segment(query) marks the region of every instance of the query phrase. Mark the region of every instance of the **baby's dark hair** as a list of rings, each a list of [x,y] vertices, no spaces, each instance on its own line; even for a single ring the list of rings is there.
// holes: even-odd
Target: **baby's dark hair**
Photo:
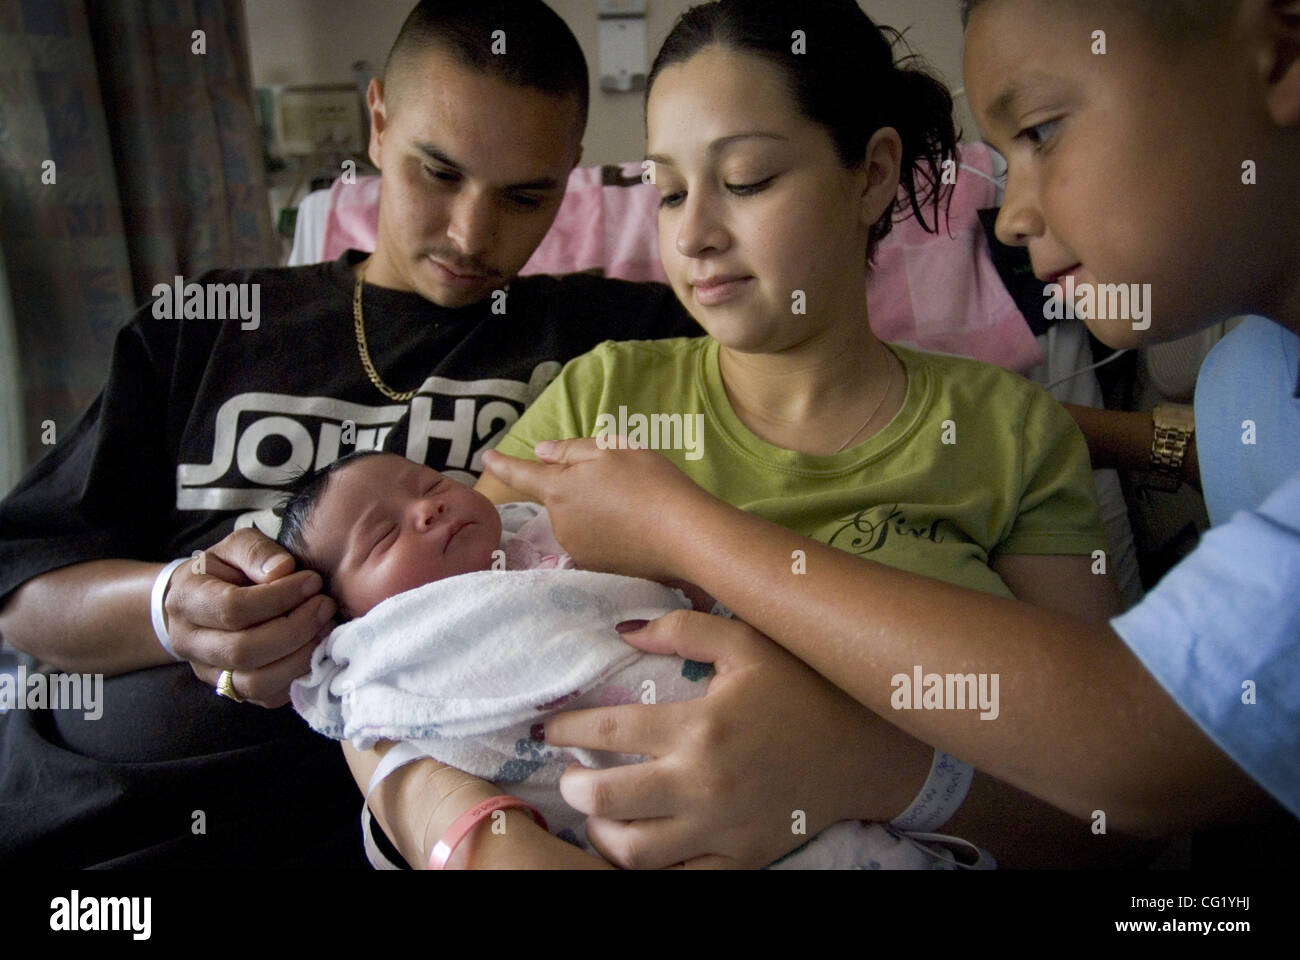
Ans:
[[[331,478],[338,470],[360,459],[385,453],[379,450],[363,450],[351,453],[319,469],[306,471],[288,483],[283,492],[285,500],[276,510],[282,521],[276,541],[292,555],[300,568],[313,570],[321,575],[324,585],[323,589],[328,593],[331,571],[312,554],[306,542],[306,527]]]
[[[892,126],[902,138],[901,180],[906,196],[893,205],[870,230],[867,261],[897,220],[913,214],[927,232],[937,232],[939,205],[950,192],[941,179],[945,162],[955,157],[958,134],[954,126],[952,94],[910,52],[895,62],[894,46],[902,36],[890,27],[879,27],[851,0],[719,0],[686,10],[671,29],[648,75],[646,99],[662,69],[687,60],[707,45],[716,44],[765,58],[782,69],[792,96],[802,113],[828,131],[842,165],[853,170],[864,162],[868,142],[879,129]],[[934,206],[935,226],[926,223],[923,207]],[[804,49],[794,38],[803,37]]]

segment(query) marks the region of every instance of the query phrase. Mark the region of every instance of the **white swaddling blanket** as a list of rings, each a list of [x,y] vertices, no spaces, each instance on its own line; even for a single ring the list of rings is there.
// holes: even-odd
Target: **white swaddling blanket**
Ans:
[[[435,582],[387,599],[361,618],[341,625],[314,652],[309,676],[294,681],[290,694],[296,710],[320,733],[367,749],[380,739],[414,741],[422,753],[503,787],[543,813],[552,832],[590,852],[583,816],[563,802],[557,782],[574,759],[592,768],[631,762],[635,757],[548,746],[541,738],[541,721],[558,710],[631,703],[680,701],[703,695],[713,668],[671,656],[647,654],[625,643],[613,627],[624,620],[653,618],[691,606],[680,592],[646,580],[580,570],[477,571]],[[947,864],[912,841],[880,826],[850,822],[835,824],[777,864],[781,868],[930,868]],[[782,822],[798,826],[799,811],[781,812]]]

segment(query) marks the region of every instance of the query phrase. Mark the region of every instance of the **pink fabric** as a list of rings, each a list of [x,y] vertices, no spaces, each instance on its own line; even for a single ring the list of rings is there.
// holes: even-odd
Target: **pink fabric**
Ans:
[[[993,263],[977,211],[996,206],[997,190],[993,181],[959,168],[946,220],[941,207],[938,234],[927,233],[913,217],[897,224],[877,250],[875,269],[867,284],[869,314],[874,332],[884,341],[913,343],[921,348],[963,355],[1023,372],[1040,364],[1044,357],[1026,321],[1003,284]],[[991,152],[983,144],[964,145],[959,162],[992,176]]]
[[[504,543],[506,570],[546,569],[561,570],[577,569],[576,564],[555,539],[548,515],[544,510],[539,515],[522,524],[515,535]]]
[[[604,230],[605,220],[602,202],[601,167],[576,168],[571,174],[560,209],[552,226],[520,273],[524,275],[535,274],[563,274],[603,269],[606,263]]]
[[[941,212],[939,233],[926,233],[913,218],[897,224],[877,251],[876,266],[866,284],[872,328],[883,340],[971,357],[1024,373],[1044,360],[1038,343],[1003,284],[990,256],[977,211],[996,204],[996,188],[991,181],[959,168],[948,217]],[[640,183],[640,163],[621,164],[622,184],[603,186],[602,168],[575,168],[555,222],[520,274],[563,274],[599,269],[605,276],[630,280],[667,282],[658,254],[657,227],[658,197],[653,186]],[[338,180],[332,187],[322,260],[336,259],[345,249],[374,250],[378,216],[379,177],[370,177],[347,186]],[[962,147],[961,164],[992,175],[991,155],[985,146],[977,144]]]
[[[603,192],[605,218],[603,226],[606,255],[606,275],[617,279],[669,282],[659,255],[657,225],[659,206],[659,194],[652,185],[639,184],[628,187],[608,187]],[[639,163],[621,164],[623,178],[640,180],[642,169]]]
[[[349,248],[373,253],[376,244],[379,210],[380,177],[361,177],[353,184],[346,184],[341,177],[330,188],[329,209],[321,258],[324,262],[333,261]]]

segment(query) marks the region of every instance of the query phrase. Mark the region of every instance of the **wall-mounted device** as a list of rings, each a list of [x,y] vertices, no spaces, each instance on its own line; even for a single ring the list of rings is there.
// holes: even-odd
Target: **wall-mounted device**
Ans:
[[[600,70],[600,88],[606,92],[624,92],[639,91],[645,88],[647,69],[646,44],[646,0],[598,0],[598,19]]]
[[[317,85],[313,86],[290,86],[273,88],[274,152],[282,157],[314,155],[320,153],[360,154],[365,150],[363,110],[356,87],[352,85]]]

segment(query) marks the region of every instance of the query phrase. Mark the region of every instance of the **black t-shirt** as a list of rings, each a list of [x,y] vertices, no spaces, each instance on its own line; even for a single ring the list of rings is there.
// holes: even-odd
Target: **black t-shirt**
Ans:
[[[29,578],[69,564],[108,557],[163,561],[213,544],[240,524],[272,531],[279,485],[303,468],[323,465],[350,450],[386,445],[467,481],[480,471],[480,459],[567,361],[605,340],[695,335],[700,332],[666,287],[583,276],[516,278],[501,296],[459,310],[442,309],[417,296],[367,285],[363,307],[368,348],[381,377],[394,391],[419,390],[409,404],[391,403],[370,383],[361,364],[354,330],[352,265],[364,255],[351,251],[334,263],[295,268],[212,272],[196,284],[258,284],[258,320],[161,319],[150,303],[118,334],[107,386],[75,426],[56,434],[56,444],[0,506],[0,601]],[[107,679],[98,720],[78,710],[17,710],[0,716],[0,861],[9,866],[363,866],[358,819],[360,797],[337,744],[316,735],[288,707],[272,711],[221,699],[196,679],[187,663]]]
[[[212,545],[236,527],[253,524],[274,537],[280,486],[303,469],[322,466],[353,450],[385,446],[472,484],[481,470],[481,453],[494,446],[567,361],[605,340],[695,335],[698,330],[667,287],[584,276],[516,278],[500,295],[462,309],[443,309],[419,296],[367,285],[362,309],[370,355],[383,381],[394,391],[419,390],[407,405],[386,399],[368,379],[360,361],[352,310],[354,279],[349,267],[365,255],[351,251],[333,263],[242,272],[216,271],[197,280],[200,287],[234,282],[259,285],[260,320],[159,319],[147,304],[117,337],[108,383],[90,409],[0,505],[0,601],[25,580],[61,566],[105,557],[163,561]]]

